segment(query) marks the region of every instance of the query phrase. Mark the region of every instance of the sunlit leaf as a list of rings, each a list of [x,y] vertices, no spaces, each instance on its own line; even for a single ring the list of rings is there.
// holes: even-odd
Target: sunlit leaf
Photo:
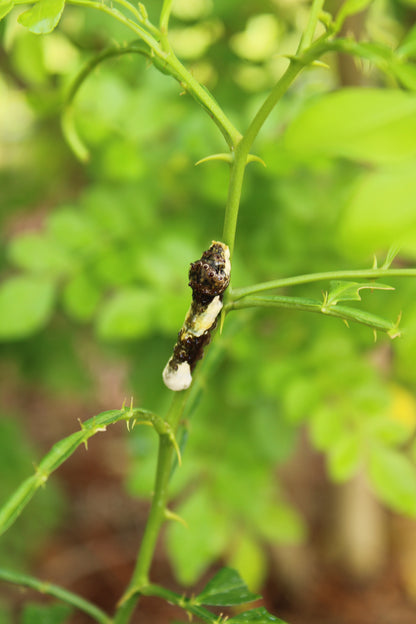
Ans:
[[[344,157],[378,164],[393,163],[416,155],[416,95],[399,90],[347,88],[317,98],[301,113],[288,128],[284,138],[286,147],[301,155],[309,157],[319,155],[331,157]]]
[[[404,250],[405,245],[416,246],[416,214],[415,210],[416,190],[415,161],[403,165],[365,173],[358,181],[344,210],[340,224],[340,231],[342,243],[348,248],[349,253],[360,253],[370,254],[379,249],[386,249],[396,243],[400,244]]]
[[[379,445],[374,445],[370,448],[369,455],[369,476],[375,491],[383,501],[399,512],[408,514],[412,516],[416,516],[416,469],[414,464],[402,453],[390,447]]]
[[[100,337],[107,340],[126,340],[139,337],[144,335],[150,331],[153,325],[154,316],[157,309],[157,300],[152,292],[135,288],[130,288],[121,290],[101,305],[97,321],[97,332]]]
[[[341,301],[360,301],[361,299],[360,290],[366,289],[375,290],[394,290],[394,288],[390,286],[376,282],[363,283],[343,281],[330,281],[331,288],[327,296],[326,301],[326,305],[335,305]]]
[[[74,276],[65,286],[63,292],[63,301],[66,311],[77,320],[84,321],[90,320],[93,316],[96,310],[102,294],[96,283],[83,273]]]
[[[36,4],[18,17],[18,22],[35,34],[47,34],[54,30],[60,19],[64,8],[65,0],[39,0]]]
[[[14,7],[14,3],[12,0],[8,1],[4,0],[0,2],[0,20],[4,18],[12,9]]]
[[[361,443],[359,437],[354,433],[345,432],[344,436],[338,440],[330,449],[328,456],[328,468],[331,478],[336,482],[342,482],[352,477],[358,468],[361,457]]]
[[[54,284],[46,279],[31,277],[20,276],[8,279],[0,285],[0,340],[11,340],[24,338],[39,330],[45,325],[51,314],[54,300]]]
[[[178,523],[172,523],[168,526],[167,545],[173,567],[177,578],[184,584],[188,585],[194,583],[200,576],[222,553],[230,538],[227,520],[219,509],[214,508],[213,503],[205,490],[200,487],[198,491],[188,499],[175,510],[186,522],[189,529]]]
[[[44,273],[50,275],[57,275],[69,273],[74,263],[69,254],[58,244],[50,238],[41,233],[33,232],[28,232],[15,237],[8,246],[8,254],[10,259],[16,266],[34,273]]]

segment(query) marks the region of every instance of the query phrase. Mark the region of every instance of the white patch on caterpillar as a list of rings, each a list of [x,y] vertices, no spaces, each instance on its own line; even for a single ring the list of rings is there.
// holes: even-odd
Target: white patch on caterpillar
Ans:
[[[192,316],[191,311],[191,307],[185,319],[184,327],[187,335],[188,334],[199,337],[207,331],[210,330],[218,316],[223,306],[219,296],[215,296],[204,311],[201,314]]]
[[[170,390],[175,391],[181,391],[187,389],[191,385],[192,379],[191,371],[190,366],[188,362],[183,362],[178,364],[176,370],[171,366],[171,362],[169,361],[166,366],[163,372],[163,380],[165,384]]]

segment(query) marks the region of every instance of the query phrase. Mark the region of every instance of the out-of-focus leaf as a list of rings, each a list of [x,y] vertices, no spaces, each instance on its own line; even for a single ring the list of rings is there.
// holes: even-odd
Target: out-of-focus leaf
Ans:
[[[351,478],[358,468],[361,458],[361,452],[362,448],[360,438],[354,433],[350,432],[346,432],[343,437],[339,439],[331,448],[328,455],[328,468],[331,478],[336,482],[341,482]]]
[[[88,257],[99,245],[99,237],[94,225],[91,221],[88,216],[77,210],[67,207],[55,212],[50,215],[47,220],[47,228],[50,235],[56,242],[65,248],[72,251],[77,251]]]
[[[416,214],[415,210],[416,190],[415,161],[404,165],[367,173],[362,176],[351,194],[351,198],[345,209],[340,222],[340,229],[341,241],[349,253],[360,253],[371,254],[376,250],[388,248],[394,243],[400,243],[403,249],[405,245],[416,245]]]
[[[34,233],[30,232],[21,235],[14,238],[9,245],[8,252],[10,259],[15,265],[19,267],[35,273],[40,272],[55,276],[66,273],[72,268],[73,264],[70,256],[64,249],[48,237],[39,233]]]
[[[84,273],[80,273],[72,278],[65,286],[62,294],[64,306],[67,312],[76,319],[80,321],[87,321],[92,318],[96,310],[102,294],[96,283],[90,279]]]
[[[22,615],[20,622],[22,624],[62,624],[67,621],[72,611],[70,606],[62,604],[41,605],[39,604],[32,603],[25,606]]]
[[[229,568],[223,568],[210,580],[202,591],[195,599],[197,603],[205,605],[218,606],[228,606],[239,605],[259,599],[259,595],[250,592],[244,581],[236,570]]]
[[[35,5],[23,13],[18,18],[18,22],[35,34],[46,34],[51,32],[57,25],[61,17],[65,4],[65,0],[38,0]]]
[[[361,301],[360,290],[364,289],[377,290],[394,290],[394,287],[376,282],[361,283],[344,281],[330,281],[330,288],[326,300],[326,305],[335,305],[341,301]]]
[[[119,290],[113,297],[104,302],[100,308],[97,320],[97,332],[100,337],[107,340],[128,340],[143,336],[152,331],[155,312],[159,303],[152,292],[135,288]]]
[[[302,519],[295,509],[283,503],[277,504],[277,503],[262,509],[261,516],[258,517],[258,523],[256,529],[262,537],[273,543],[298,544],[305,536],[306,531],[304,523]]]
[[[336,409],[331,409],[325,406],[322,406],[316,410],[312,416],[310,427],[310,433],[313,445],[319,450],[325,450],[329,449],[343,437],[345,432],[345,426]]]
[[[176,511],[186,522],[189,528],[185,528],[182,524],[177,523],[168,525],[167,542],[167,547],[177,578],[184,584],[188,585],[194,583],[200,576],[222,553],[229,539],[229,529],[226,519],[219,509],[214,508],[211,499],[207,496],[207,492],[200,488],[198,492],[188,498]]]
[[[268,558],[262,542],[244,530],[239,536],[234,535],[233,539],[232,552],[227,554],[227,562],[241,573],[249,586],[256,589],[263,587],[268,571]]]
[[[14,3],[13,0],[7,1],[9,0],[4,0],[0,2],[0,20],[4,18],[12,9],[14,7]]]
[[[17,276],[4,281],[0,286],[0,340],[11,340],[24,338],[39,330],[45,325],[51,314],[54,300],[54,284],[49,280],[33,277]]]
[[[301,155],[309,157],[323,155],[330,157],[343,157],[378,164],[394,163],[416,155],[416,95],[399,90],[346,88],[317,98],[302,112],[287,129],[284,139],[286,147]]]
[[[375,444],[370,447],[368,462],[369,477],[374,490],[381,499],[395,510],[412,516],[416,516],[416,469],[414,464],[402,453],[390,447]]]

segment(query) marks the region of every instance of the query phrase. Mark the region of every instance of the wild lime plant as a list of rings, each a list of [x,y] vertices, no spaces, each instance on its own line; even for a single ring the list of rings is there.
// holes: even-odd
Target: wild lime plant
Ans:
[[[364,10],[370,5],[370,0],[346,0],[335,16],[323,11],[324,0],[312,0],[306,26],[295,53],[288,58],[286,69],[253,117],[247,129],[240,132],[211,94],[178,59],[170,42],[169,29],[172,1],[164,0],[158,20],[151,20],[144,4],[133,5],[127,0],[117,0],[108,3],[91,0],[69,0],[67,4],[96,10],[119,22],[134,34],[135,39],[128,43],[105,50],[91,60],[75,78],[69,91],[62,119],[63,132],[80,160],[88,160],[88,150],[77,132],[74,119],[74,100],[80,87],[96,66],[110,58],[128,54],[141,54],[155,69],[179,82],[181,92],[189,94],[211,118],[222,135],[227,151],[202,158],[201,164],[217,160],[229,167],[229,181],[221,241],[215,243],[227,251],[232,270],[238,215],[246,166],[266,164],[252,151],[253,144],[273,110],[302,70],[322,65],[321,57],[330,52],[343,52],[371,62],[406,88],[415,88],[416,79],[412,60],[416,51],[416,30],[410,33],[394,53],[387,45],[359,42],[341,35],[345,21],[349,16]],[[86,613],[98,622],[120,624],[129,622],[141,596],[156,596],[180,607],[189,615],[206,622],[282,622],[260,606],[229,617],[212,613],[208,607],[238,606],[260,598],[248,590],[238,573],[228,568],[221,570],[197,596],[185,597],[150,582],[150,570],[158,537],[165,520],[180,520],[169,507],[169,482],[173,469],[180,469],[182,439],[184,435],[183,417],[194,400],[193,388],[198,384],[198,365],[195,370],[190,388],[182,390],[175,377],[181,362],[195,365],[194,355],[180,355],[180,345],[169,362],[169,377],[176,380],[168,386],[173,390],[170,407],[164,417],[146,409],[130,406],[100,414],[84,422],[79,431],[57,443],[38,465],[34,475],[23,482],[0,510],[0,529],[2,533],[11,526],[38,489],[44,485],[51,474],[82,444],[86,444],[89,438],[116,422],[125,421],[130,428],[143,424],[151,425],[159,436],[159,446],[152,504],[131,580],[111,614],[104,613],[99,607],[62,588],[19,573],[0,569],[0,578],[4,581],[34,588]],[[390,321],[347,303],[361,301],[361,291],[389,291],[392,287],[377,280],[416,275],[416,269],[391,267],[397,251],[391,250],[382,265],[360,270],[331,271],[277,279],[238,288],[228,286],[221,303],[202,325],[203,342],[211,332],[218,313],[221,329],[229,312],[246,308],[283,308],[317,313],[368,326],[376,333],[383,332],[393,339],[400,335],[399,320]],[[395,449],[382,450],[378,446],[370,456],[369,474],[380,497],[402,511],[416,514],[416,480],[412,464]],[[339,95],[347,99],[362,129],[343,156],[363,155],[366,141],[370,138],[372,156],[375,138],[370,132],[362,139],[363,129],[391,97],[387,115],[399,105],[411,115],[415,109],[415,100],[400,92],[385,95],[377,91],[362,100],[356,91]],[[312,126],[319,137],[323,153],[334,150],[333,134],[343,136],[342,117],[332,129],[326,122],[325,106],[319,103],[297,119],[287,134],[288,143],[306,152],[313,147],[313,133],[303,131]],[[58,26],[65,4],[64,0],[39,0],[18,16],[19,23],[35,34],[46,35]],[[0,293],[0,309],[6,310],[10,300],[29,301],[39,299],[47,307],[53,294],[48,283],[41,297],[37,286],[22,276],[4,281]],[[353,436],[343,435],[331,456],[333,476],[341,480],[349,477],[360,459],[361,448]],[[408,126],[392,123],[388,133],[375,146],[380,163],[396,139],[396,153],[415,154],[415,146],[398,139],[410,131]],[[328,283],[321,297],[311,298],[264,293],[317,282]],[[333,444],[326,427],[327,416],[321,413],[314,428],[315,443],[325,451]],[[1,0],[0,16],[4,17],[19,5],[32,3],[24,1]],[[31,320],[35,325],[45,312],[40,304]],[[10,335],[19,324],[19,317],[10,319]],[[184,325],[185,333],[196,324],[188,318]],[[399,431],[393,442],[399,444],[405,439]],[[400,476],[399,485],[393,484],[391,474]],[[327,99],[326,106],[333,107],[333,100]],[[1,333],[9,331],[4,323]]]

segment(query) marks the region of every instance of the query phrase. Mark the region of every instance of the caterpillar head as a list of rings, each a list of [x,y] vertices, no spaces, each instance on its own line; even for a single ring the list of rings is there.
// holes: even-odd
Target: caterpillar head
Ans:
[[[230,261],[230,254],[228,246],[221,242],[213,241],[209,249],[203,253],[201,259],[191,264],[189,274],[189,286],[193,289],[193,294],[196,299],[209,299],[223,294],[229,284],[231,268]]]

